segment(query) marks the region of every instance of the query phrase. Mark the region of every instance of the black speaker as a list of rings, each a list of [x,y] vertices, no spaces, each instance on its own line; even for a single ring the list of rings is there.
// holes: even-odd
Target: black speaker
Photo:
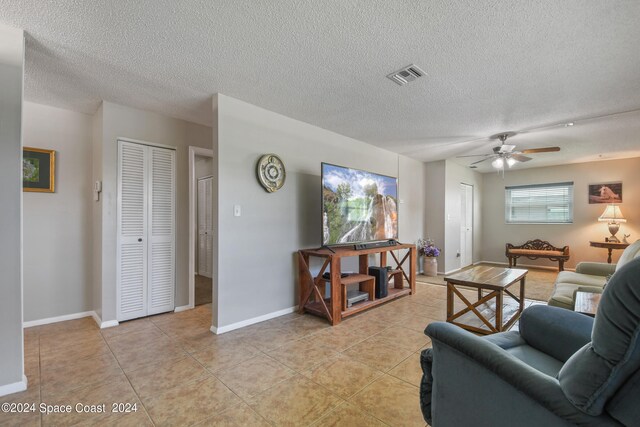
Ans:
[[[387,271],[386,267],[369,267],[368,272],[369,275],[375,277],[375,298],[378,299],[386,297],[388,294]]]

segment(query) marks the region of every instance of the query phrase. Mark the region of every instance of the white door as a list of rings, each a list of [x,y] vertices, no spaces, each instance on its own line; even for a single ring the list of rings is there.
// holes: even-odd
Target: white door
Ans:
[[[197,211],[198,215],[198,274],[210,278],[212,277],[213,245],[213,236],[212,199],[212,193],[213,177],[206,177],[198,180],[198,197],[197,201],[198,207]]]
[[[473,186],[466,184],[460,184],[460,204],[461,208],[460,233],[460,268],[466,267],[472,264],[473,260]]]
[[[121,321],[174,310],[175,276],[175,150],[160,148],[129,142],[119,141],[118,172],[118,198],[117,221],[118,226],[117,265],[117,319]]]

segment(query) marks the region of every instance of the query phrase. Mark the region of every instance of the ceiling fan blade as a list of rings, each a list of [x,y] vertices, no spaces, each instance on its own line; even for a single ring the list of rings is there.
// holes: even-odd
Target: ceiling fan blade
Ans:
[[[489,160],[489,158],[484,158],[484,159],[471,163],[470,166],[478,164],[487,160]]]
[[[555,152],[560,151],[560,147],[545,147],[543,148],[525,149],[521,151],[524,154],[530,154],[548,152]]]
[[[468,155],[456,156],[456,158],[474,157],[484,156],[484,157],[493,155],[491,154],[479,154],[477,155]]]
[[[520,162],[524,162],[532,160],[532,158],[530,157],[519,154],[511,154],[511,156],[510,157]]]
[[[500,146],[499,151],[501,153],[509,153],[513,151],[515,147],[515,145],[504,144]]]

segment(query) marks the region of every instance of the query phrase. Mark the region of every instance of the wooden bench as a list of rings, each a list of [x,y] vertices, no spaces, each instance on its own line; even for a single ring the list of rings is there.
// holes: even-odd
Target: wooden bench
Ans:
[[[517,262],[517,258],[524,256],[530,259],[546,258],[552,261],[559,261],[559,271],[564,271],[564,262],[569,260],[569,246],[565,246],[561,248],[556,247],[545,241],[538,239],[534,240],[530,240],[522,245],[518,246],[508,243],[506,245],[506,255],[509,261],[509,267],[515,267]]]

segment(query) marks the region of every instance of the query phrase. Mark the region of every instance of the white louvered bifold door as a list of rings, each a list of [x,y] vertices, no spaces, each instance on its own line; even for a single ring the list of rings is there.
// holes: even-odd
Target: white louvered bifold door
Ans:
[[[117,320],[121,321],[174,310],[175,276],[175,150],[159,148],[131,142],[119,141],[118,172],[118,201],[117,220],[118,224],[117,275]]]
[[[150,157],[149,208],[150,212],[148,265],[149,266],[148,305],[148,315],[174,310],[175,276],[175,150],[152,147],[148,147]]]
[[[117,277],[118,281],[117,292],[117,314],[118,322],[147,315],[147,270],[146,266],[147,250],[146,234],[147,224],[147,204],[145,203],[147,194],[147,171],[146,146],[121,141],[119,145],[118,168],[118,248]]]
[[[209,177],[198,180],[198,274],[210,278],[212,277],[213,247],[213,228],[212,205],[212,188],[213,178]]]

